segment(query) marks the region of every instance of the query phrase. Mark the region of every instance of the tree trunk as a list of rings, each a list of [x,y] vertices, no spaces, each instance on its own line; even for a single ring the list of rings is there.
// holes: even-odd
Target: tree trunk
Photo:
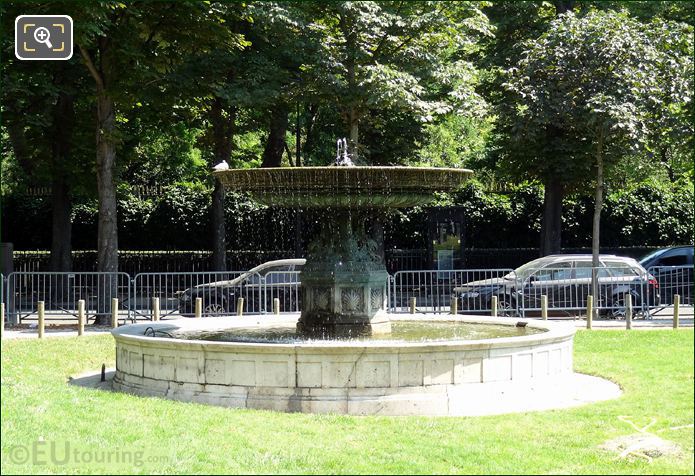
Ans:
[[[231,160],[233,128],[235,123],[236,111],[235,107],[229,107],[225,112],[225,106],[221,98],[216,98],[213,102],[210,113],[213,132],[213,155],[215,164]],[[226,252],[226,221],[224,205],[225,192],[220,180],[215,179],[215,183],[212,197],[211,214],[212,264],[214,271],[227,271]]]
[[[594,305],[598,306],[600,300],[598,282],[598,272],[600,264],[599,258],[600,242],[600,221],[603,202],[604,176],[603,153],[603,134],[599,132],[596,154],[596,159],[597,173],[595,195],[595,206],[593,218],[592,241],[592,294],[594,297]]]
[[[86,66],[95,81],[97,97],[96,151],[96,164],[98,199],[97,271],[107,273],[116,273],[118,269],[118,247],[117,202],[114,172],[116,157],[116,140],[115,103],[109,93],[108,89],[117,73],[114,66],[113,52],[110,40],[104,36],[97,39],[97,47],[99,54],[99,69],[95,65],[89,52],[82,45],[78,45]],[[109,324],[110,298],[118,296],[117,280],[108,275],[102,275],[99,279],[97,298],[97,316],[94,323],[100,325]]]
[[[72,262],[71,257],[71,217],[72,207],[67,170],[70,160],[72,129],[74,122],[74,97],[61,92],[55,107],[53,121],[52,156],[52,239],[50,258],[50,270],[55,271],[70,271]]]
[[[295,163],[297,167],[301,167],[301,124],[300,103],[298,100],[296,110],[295,138],[296,152],[295,158],[296,157]]]
[[[576,2],[573,0],[554,0],[553,3],[556,9],[556,14],[559,15],[571,10],[572,10]]]
[[[69,188],[64,175],[59,173],[54,173],[51,184],[52,216],[52,241],[50,255],[50,271],[66,272],[71,270],[72,261],[71,256],[71,216],[72,206],[69,192]]]
[[[349,109],[349,118],[350,146],[349,153],[353,161],[357,160],[358,155],[359,145],[359,117],[355,107],[354,106]]]
[[[288,124],[289,109],[286,104],[279,104],[271,110],[270,127],[270,131],[263,154],[261,167],[280,167],[282,162],[282,157],[285,149],[286,141],[286,135]]]
[[[212,262],[213,270],[218,271],[227,271],[226,254],[226,222],[224,204],[225,193],[222,183],[216,179],[212,199],[211,213],[212,215]]]
[[[551,177],[545,179],[544,204],[544,209],[541,227],[541,237],[540,256],[544,256],[561,252],[562,208],[562,202],[564,194],[564,185],[559,181]]]
[[[306,138],[303,150],[304,150],[305,155],[310,153],[313,149],[314,144],[315,140],[314,125],[316,121],[318,113],[318,106],[315,104],[309,104],[306,109],[306,117],[307,119],[305,128],[306,132]],[[299,162],[296,166],[302,166]]]
[[[114,172],[116,157],[116,150],[115,135],[116,131],[114,103],[107,94],[101,93],[98,98],[97,113],[98,117],[97,134],[97,180],[99,205],[98,216],[98,257],[97,270],[103,272],[118,272],[118,239],[117,216],[117,201]]]

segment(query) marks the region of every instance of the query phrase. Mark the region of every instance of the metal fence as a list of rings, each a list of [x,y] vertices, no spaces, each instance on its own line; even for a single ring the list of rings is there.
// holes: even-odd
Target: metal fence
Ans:
[[[263,284],[261,276],[256,273],[235,271],[237,272],[197,272],[175,273],[143,273],[136,275],[132,282],[132,301],[128,307],[132,311],[131,316],[132,320],[143,319],[151,319],[152,314],[153,298],[159,298],[160,318],[184,316],[193,316],[195,311],[195,300],[202,297],[202,315],[207,316],[232,314],[236,312],[239,298],[244,298],[242,312],[247,313],[262,313],[262,290]]]
[[[518,301],[517,306],[518,314],[527,317],[538,317],[541,312],[541,296],[547,296],[547,307],[549,316],[576,316],[586,313],[588,295],[594,295],[594,308],[604,317],[620,318],[625,317],[627,296],[630,295],[634,316],[648,317],[651,308],[657,306],[660,302],[657,282],[647,273],[636,270],[628,265],[623,266],[603,267],[597,269],[597,290],[593,293],[592,284],[593,269],[588,261],[586,266],[545,268],[538,270],[529,270],[522,276],[517,276],[514,290]]]
[[[241,311],[245,314],[261,314],[274,312],[274,301],[279,300],[279,312],[300,312],[302,299],[300,271],[275,271],[265,274],[237,271],[233,272],[187,272],[139,273],[132,280],[127,273],[98,273],[16,272],[2,278],[1,296],[6,305],[6,316],[9,323],[23,323],[37,319],[38,301],[44,301],[46,320],[69,320],[77,318],[77,301],[85,299],[88,322],[99,316],[111,313],[111,297],[118,297],[121,321],[152,319],[154,297],[159,298],[160,318],[194,315],[196,298],[202,298],[202,312],[204,316],[236,314],[239,297],[245,299]],[[512,269],[487,269],[399,271],[389,277],[387,302],[390,311],[400,313],[410,312],[412,298],[416,300],[416,312],[439,313],[451,312],[452,299],[457,299],[458,312],[462,314],[489,314],[492,309],[492,296],[497,296],[499,315],[538,317],[541,311],[541,296],[547,296],[547,308],[550,317],[583,315],[586,311],[587,297],[591,292],[591,266],[586,265],[527,270],[517,275]],[[626,266],[613,266],[598,269],[598,291],[593,303],[601,316],[621,318],[625,313],[625,296],[630,294],[635,315],[647,317],[673,305],[674,295],[679,294],[681,306],[693,306],[693,268],[689,266],[655,267],[645,272],[637,272]]]
[[[693,277],[693,266],[660,266],[658,267],[652,267],[648,269],[649,274],[653,276],[658,283],[662,306],[666,306],[673,305],[674,299],[674,295],[679,294],[681,304],[689,306],[693,306],[693,288],[695,284]]]
[[[412,299],[415,298],[417,311],[435,313],[450,312],[451,301],[455,289],[468,283],[471,286],[484,285],[484,281],[497,280],[514,271],[510,269],[475,269],[471,270],[421,271],[400,271],[393,274],[390,299],[391,312],[409,312]],[[459,312],[490,312],[490,296],[475,295],[472,290],[462,301],[463,306],[459,306]]]
[[[119,318],[125,320],[128,316],[128,310],[123,308],[120,303],[126,303],[130,300],[131,284],[130,277],[125,273],[100,273],[17,272],[8,274],[5,297],[7,318],[9,322],[16,323],[37,320],[38,302],[42,300],[45,304],[45,319],[50,320],[77,319],[78,300],[84,300],[86,318],[88,322],[101,315],[111,315],[112,298],[119,298]]]

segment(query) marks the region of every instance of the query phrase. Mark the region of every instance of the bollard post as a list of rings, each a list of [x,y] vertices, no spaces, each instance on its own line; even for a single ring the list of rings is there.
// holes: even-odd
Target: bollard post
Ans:
[[[77,330],[78,336],[82,336],[84,334],[85,316],[85,300],[80,299],[78,302],[78,326]]]
[[[410,300],[410,314],[415,314],[416,310],[416,298],[414,297],[413,296]]]
[[[450,311],[452,315],[457,315],[458,313],[458,300],[456,296],[454,294],[450,306]]]
[[[678,330],[679,326],[679,315],[680,295],[678,294],[674,294],[674,299],[673,320],[673,328]]]
[[[112,315],[111,318],[111,322],[112,328],[117,328],[119,324],[118,321],[118,314],[119,312],[118,307],[119,303],[118,302],[118,298],[112,298],[112,302],[111,311]]]
[[[280,314],[280,302],[279,298],[274,298],[273,301],[273,314],[278,315]]]
[[[591,295],[587,295],[587,321],[586,328],[588,329],[592,329],[593,311],[593,296]]]
[[[0,318],[1,322],[0,333],[0,338],[2,337],[4,333],[5,321],[5,303],[3,302],[1,303],[0,304]]]
[[[202,297],[197,297],[195,303],[195,307],[194,314],[195,318],[201,318],[202,316]]]
[[[543,320],[547,320],[548,318],[548,296],[546,295],[541,295],[541,315]]]
[[[625,296],[625,309],[626,325],[626,329],[628,330],[632,329],[632,319],[633,315],[632,300],[632,296],[629,292]]]
[[[160,320],[160,300],[158,297],[154,297],[153,299],[152,297],[152,320],[155,322]]]
[[[237,316],[241,316],[243,315],[244,299],[245,298],[238,298],[237,303]]]
[[[44,301],[38,301],[38,338],[44,338],[45,322],[45,305]]]
[[[498,314],[498,299],[499,299],[497,295],[493,295],[491,298],[491,317],[496,318]]]

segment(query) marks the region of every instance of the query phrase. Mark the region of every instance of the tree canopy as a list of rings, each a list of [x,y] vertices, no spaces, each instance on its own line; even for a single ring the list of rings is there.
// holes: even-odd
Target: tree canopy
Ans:
[[[358,164],[473,167],[482,189],[532,187],[543,194],[541,240],[547,253],[560,245],[560,227],[575,235],[563,220],[562,202],[571,207],[592,188],[612,194],[649,187],[693,187],[693,8],[690,2],[427,2],[100,2],[45,2],[39,5],[4,1],[0,6],[4,31],[12,31],[15,16],[60,11],[74,17],[75,49],[72,59],[60,62],[20,61],[14,57],[13,35],[2,35],[1,92],[2,202],[12,204],[28,190],[50,186],[53,269],[69,269],[71,228],[97,203],[100,270],[116,270],[119,236],[138,226],[131,218],[154,202],[135,193],[142,186],[173,190],[188,189],[209,216],[180,222],[186,233],[203,225],[218,268],[223,268],[232,228],[244,213],[243,198],[225,197],[221,186],[213,182],[209,168],[224,159],[234,167],[325,165],[333,159],[335,138],[348,137]],[[529,237],[540,233],[536,221],[528,226]],[[164,223],[179,223],[155,214]]]

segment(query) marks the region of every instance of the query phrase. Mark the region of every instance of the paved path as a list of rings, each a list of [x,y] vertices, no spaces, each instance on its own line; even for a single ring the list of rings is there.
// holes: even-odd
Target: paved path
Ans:
[[[657,315],[652,319],[633,319],[632,324],[633,330],[659,330],[672,329],[672,315]],[[36,327],[24,327],[22,328],[6,328],[3,333],[3,339],[37,338],[38,333]],[[77,332],[74,326],[54,326],[45,328],[45,337],[73,337],[77,336]],[[592,323],[592,328],[596,330],[614,329],[625,329],[626,325],[625,320],[609,319],[595,319]],[[111,329],[107,327],[103,327],[85,326],[85,335],[97,335],[109,333]],[[550,321],[573,321],[578,330],[586,328],[586,322],[585,318],[551,318]],[[680,318],[680,328],[694,328],[694,322],[693,315],[690,314]]]

